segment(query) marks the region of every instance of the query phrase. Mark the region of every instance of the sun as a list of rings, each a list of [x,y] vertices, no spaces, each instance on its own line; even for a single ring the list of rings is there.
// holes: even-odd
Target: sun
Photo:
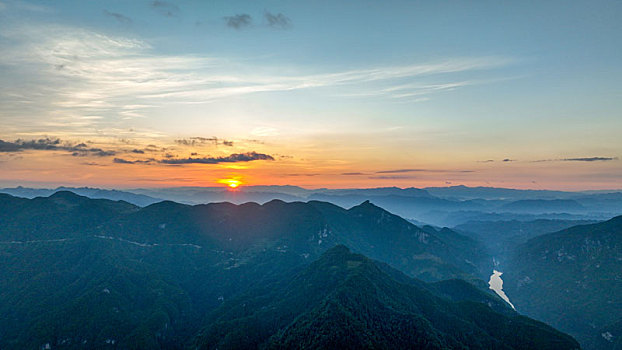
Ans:
[[[223,178],[225,179],[221,179],[217,180],[218,183],[226,185],[230,190],[236,189],[243,184],[243,182],[237,178]]]

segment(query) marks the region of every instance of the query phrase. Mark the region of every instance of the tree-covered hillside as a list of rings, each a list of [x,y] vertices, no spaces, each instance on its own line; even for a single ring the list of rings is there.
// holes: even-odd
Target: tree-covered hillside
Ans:
[[[547,322],[558,328],[575,336],[586,349],[615,349],[622,335],[619,324],[622,320],[622,215],[605,222],[576,226],[557,232],[536,237],[518,247],[507,264],[504,276],[504,289],[518,310],[530,316]]]
[[[426,307],[435,315],[447,314],[449,325],[458,313],[465,326],[452,333],[451,344],[462,344],[460,339],[483,327],[473,328],[468,313],[499,313],[516,320],[524,320],[508,314],[507,307],[491,292],[456,278],[464,278],[477,284],[477,277],[484,275],[489,258],[478,243],[447,229],[420,228],[368,202],[347,210],[324,202],[292,203],[274,201],[261,205],[250,203],[239,205],[225,203],[191,206],[170,202],[161,202],[142,208],[121,201],[95,200],[62,191],[48,197],[25,199],[0,194],[0,315],[0,349],[47,348],[64,349],[93,348],[114,349],[177,348],[192,346],[223,320],[218,315],[239,300],[257,300],[253,307],[269,308],[272,301],[261,298],[287,289],[282,287],[312,272],[306,268],[311,264],[324,266],[325,262],[313,263],[330,248],[344,244],[379,261],[373,264],[357,254],[350,265],[361,279],[351,279],[349,288],[362,292],[369,289],[368,279],[406,288],[394,296],[386,290],[380,305],[395,305],[376,315],[377,302],[373,299],[357,300],[359,317],[375,317],[377,322],[368,331],[382,338],[393,331],[407,333],[414,327],[431,339],[445,339],[446,328],[424,326],[426,322],[396,315],[396,309],[415,313],[413,303],[422,308],[428,299],[434,302]],[[290,311],[311,315],[317,311],[314,298],[331,292],[337,281],[322,268],[317,273],[312,286],[299,285],[289,291],[298,295],[293,299],[281,298],[307,307]],[[267,343],[276,346],[287,346],[308,330],[301,324]],[[543,344],[561,339],[571,345],[572,341],[537,323]],[[244,328],[238,328],[243,333],[227,332],[231,344],[244,341]],[[274,329],[271,319],[260,319],[260,329]],[[429,285],[410,278],[418,276],[428,281],[452,280]],[[414,300],[408,293],[420,290],[426,298]],[[485,341],[500,345],[505,339],[496,335]],[[472,306],[457,307],[467,298]],[[324,259],[338,252],[350,256],[341,247]],[[250,303],[241,310],[250,310]]]

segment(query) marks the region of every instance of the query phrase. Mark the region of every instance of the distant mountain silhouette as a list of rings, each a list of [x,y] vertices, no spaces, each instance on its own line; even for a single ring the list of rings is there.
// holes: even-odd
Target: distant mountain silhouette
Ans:
[[[146,206],[163,200],[140,194],[137,194],[125,191],[101,189],[97,188],[82,187],[78,188],[72,187],[59,187],[55,189],[43,189],[25,188],[20,186],[15,188],[8,188],[0,189],[0,193],[4,193],[19,197],[29,198],[42,197],[46,197],[60,191],[69,191],[79,195],[95,199],[107,199],[116,201],[120,200],[139,206]]]
[[[564,199],[543,200],[541,199],[531,199],[527,200],[522,200],[511,202],[500,207],[500,210],[511,212],[534,213],[571,213],[583,211],[587,209],[574,200]]]
[[[306,189],[295,186],[242,186],[233,191],[223,187],[187,187],[128,189],[121,191],[83,187],[79,188],[67,187],[60,187],[56,189],[37,189],[20,187],[0,189],[0,193],[29,198],[40,196],[47,196],[58,191],[66,190],[92,198],[122,200],[143,207],[164,200],[168,200],[191,205],[224,202],[239,204],[250,202],[263,204],[275,199],[289,202],[314,200],[329,202],[347,209],[368,200],[393,213],[408,219],[439,226],[454,226],[470,221],[512,220],[529,221],[541,219],[588,220],[605,220],[622,212],[622,191],[571,192],[536,190],[522,190],[501,188],[456,186],[421,189],[392,187],[349,189]],[[521,202],[524,200],[536,202]]]

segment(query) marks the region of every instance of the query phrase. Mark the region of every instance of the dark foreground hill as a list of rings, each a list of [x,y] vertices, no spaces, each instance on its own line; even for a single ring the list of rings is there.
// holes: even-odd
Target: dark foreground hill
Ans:
[[[622,215],[605,222],[576,226],[557,232],[536,237],[519,246],[506,266],[504,276],[504,289],[518,310],[530,316],[544,321],[576,337],[586,349],[620,349],[622,345]]]
[[[323,202],[289,203],[275,201],[260,205],[250,203],[238,206],[226,203],[192,206],[163,202],[142,208],[121,201],[93,200],[67,192],[58,192],[48,198],[28,199],[0,195],[0,349],[78,348],[126,349],[183,348],[201,339],[199,332],[210,328],[225,303],[245,297],[259,298],[298,278],[303,270],[330,248],[343,243],[382,262],[380,276],[376,270],[361,270],[361,274],[374,273],[368,278],[395,281],[400,285],[427,290],[435,298],[477,301],[475,314],[491,308],[505,315],[507,307],[495,296],[464,281],[454,280],[425,285],[396,272],[395,268],[430,281],[461,277],[473,280],[482,274],[488,257],[479,250],[477,243],[450,230],[422,229],[367,202],[348,210]],[[378,316],[377,325],[387,316],[399,321],[395,329],[407,330],[410,323],[390,313],[373,314],[376,303],[361,304],[358,313]],[[560,339],[573,346],[573,342],[546,327],[536,326],[543,332],[542,345]],[[396,310],[412,311],[411,301],[401,299],[403,291],[390,299]],[[427,307],[433,309],[440,307],[434,314],[448,314],[450,319],[459,313],[445,301]],[[320,273],[314,283],[332,288],[334,280]],[[420,331],[438,335],[442,328],[423,326]],[[368,266],[368,261],[357,257],[352,265]],[[472,340],[471,331],[477,330],[466,326],[464,337]],[[277,344],[290,344],[284,334]],[[462,330],[451,336],[459,340]],[[313,310],[296,309],[302,313]],[[368,286],[361,283],[363,292]],[[308,291],[318,290],[309,286]]]
[[[576,341],[546,325],[519,315],[507,310],[503,313],[497,312],[486,304],[469,300],[454,301],[435,295],[434,288],[415,280],[400,283],[385,273],[372,261],[364,256],[351,253],[345,246],[335,246],[290,280],[282,281],[270,288],[255,290],[226,303],[215,313],[213,321],[200,335],[196,341],[197,347],[205,349],[290,349],[294,348],[323,349],[527,349],[579,349]],[[475,287],[465,284],[462,295],[483,296]],[[489,296],[490,304],[497,301]]]

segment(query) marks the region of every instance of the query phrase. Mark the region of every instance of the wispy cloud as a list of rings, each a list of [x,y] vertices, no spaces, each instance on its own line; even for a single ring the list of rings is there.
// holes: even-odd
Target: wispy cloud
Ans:
[[[175,139],[175,143],[186,146],[196,146],[209,143],[215,145],[233,146],[235,142],[215,137],[189,137],[191,138],[179,139]]]
[[[428,171],[425,169],[395,169],[391,170],[385,170],[375,172],[378,174],[387,174],[402,173],[419,172]]]
[[[237,30],[250,26],[252,23],[252,17],[248,14],[235,14],[237,15],[223,17],[225,24],[229,27]]]
[[[132,19],[122,14],[114,12],[111,12],[107,10],[102,11],[105,15],[114,19],[120,23],[124,24],[128,24],[133,22]]]
[[[556,162],[560,161],[565,162],[596,162],[613,161],[618,160],[618,157],[607,157],[595,156],[593,157],[576,157],[570,158],[548,159],[544,159],[533,161],[534,162]]]
[[[423,172],[434,173],[470,173],[475,171],[469,170],[454,170],[448,169],[450,170],[438,169],[425,169],[415,168],[411,168],[409,169],[399,169],[387,170],[377,171],[376,174],[390,174],[413,173]]]
[[[565,158],[561,160],[564,161],[576,161],[585,162],[604,161],[611,161],[619,159],[616,157],[580,157],[578,158]]]
[[[132,38],[107,35],[83,29],[54,25],[9,26],[0,24],[0,36],[7,40],[0,40],[0,66],[10,67],[4,77],[5,83],[0,86],[0,114],[13,116],[4,123],[9,125],[22,123],[23,117],[28,115],[30,124],[38,118],[39,125],[52,129],[63,128],[109,127],[121,121],[147,117],[151,111],[163,105],[180,104],[198,104],[250,94],[273,92],[285,92],[306,89],[337,88],[345,95],[364,93],[381,97],[399,98],[410,95],[432,94],[449,89],[467,86],[467,82],[435,84],[421,84],[416,81],[438,77],[447,80],[452,73],[489,69],[510,64],[512,60],[500,57],[450,58],[433,62],[363,68],[340,71],[308,74],[303,67],[289,69],[290,74],[282,74],[282,67],[255,66],[222,58],[193,55],[173,55],[157,54],[149,43]],[[164,2],[152,2],[152,7],[165,8]]]
[[[121,158],[114,158],[113,161],[114,163],[121,164],[150,164],[154,162],[156,162],[156,160],[152,158],[145,160],[129,160]]]
[[[360,172],[345,172],[340,174],[340,175],[345,176],[359,176],[368,175],[368,174]]]
[[[289,29],[291,26],[291,20],[286,16],[281,13],[274,14],[269,12],[265,12],[264,14],[264,18],[266,19],[268,26],[275,28],[284,29]]]
[[[151,8],[152,8],[159,13],[164,16],[169,17],[173,17],[177,16],[180,12],[180,8],[176,5],[175,4],[163,1],[152,1],[150,4]]]
[[[390,180],[399,180],[412,179],[416,179],[420,178],[418,176],[410,175],[383,175],[381,176],[370,176],[367,178],[371,179]]]

